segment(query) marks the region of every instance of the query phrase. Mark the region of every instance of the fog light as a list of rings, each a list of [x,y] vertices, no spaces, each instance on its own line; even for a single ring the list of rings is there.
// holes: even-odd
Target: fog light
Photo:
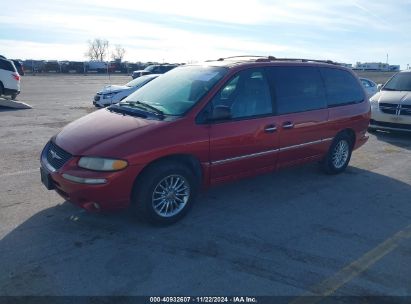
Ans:
[[[73,182],[84,184],[104,184],[108,181],[106,179],[102,178],[85,178],[74,176],[68,174],[64,174],[61,176],[66,179]]]

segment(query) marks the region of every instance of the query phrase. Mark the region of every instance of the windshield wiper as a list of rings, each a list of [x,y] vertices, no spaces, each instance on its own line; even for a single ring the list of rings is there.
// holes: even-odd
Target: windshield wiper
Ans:
[[[124,102],[124,104],[127,104],[132,106],[136,104],[140,105],[141,106],[151,110],[151,113],[155,112],[154,113],[154,114],[163,118],[165,116],[164,112],[155,107],[154,107],[149,104],[145,102],[139,101],[126,101],[128,102]]]
[[[130,115],[134,115],[145,118],[148,116],[144,113],[146,112],[141,112],[136,109],[130,108],[127,109],[127,108],[119,106],[118,104],[114,104],[106,108],[108,111],[118,113],[123,115],[127,114]]]

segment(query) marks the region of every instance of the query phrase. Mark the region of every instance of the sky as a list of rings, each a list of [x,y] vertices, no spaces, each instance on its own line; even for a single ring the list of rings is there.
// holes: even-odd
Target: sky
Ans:
[[[411,0],[392,0],[388,1],[354,0],[335,1],[323,0],[249,0],[245,1],[219,0],[85,0],[22,0],[18,1],[0,0],[0,7],[5,8],[0,11],[0,54],[13,59],[86,60],[87,41],[96,38],[107,39],[111,46],[120,45],[127,51],[124,60],[133,62],[142,61],[173,62],[192,62],[238,55],[269,55],[277,57],[324,59],[354,64],[358,62],[386,62],[388,56],[389,64],[399,64],[403,70],[411,63]]]

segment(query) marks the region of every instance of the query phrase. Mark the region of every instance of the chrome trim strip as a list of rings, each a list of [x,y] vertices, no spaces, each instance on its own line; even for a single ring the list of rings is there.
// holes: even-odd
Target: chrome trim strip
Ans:
[[[226,159],[211,162],[211,165],[217,165],[226,163],[243,159],[256,157],[258,156],[289,150],[296,148],[298,148],[309,145],[316,144],[333,140],[333,138],[326,138],[324,139],[318,140],[305,143],[296,145],[289,146],[271,150],[255,153],[244,155]]]
[[[313,141],[301,144],[294,145],[281,148],[280,147],[280,151],[291,150],[289,149],[299,148],[304,146],[320,143],[324,140],[315,140],[317,141]]]
[[[281,149],[273,149],[275,150],[270,150],[262,152],[255,153],[231,158],[211,162],[212,165],[221,164],[247,158],[251,158],[259,156],[277,152]]]

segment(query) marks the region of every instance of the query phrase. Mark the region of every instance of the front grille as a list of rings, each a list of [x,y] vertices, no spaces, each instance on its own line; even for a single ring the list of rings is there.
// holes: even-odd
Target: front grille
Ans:
[[[411,116],[411,105],[397,104],[384,103],[380,103],[379,106],[380,110],[384,113],[394,115],[404,115]]]
[[[73,156],[52,142],[50,142],[46,154],[47,160],[52,167],[56,169],[59,169]]]
[[[94,96],[94,101],[99,101],[100,99],[100,95],[98,94]]]
[[[390,114],[391,114],[395,115],[398,107],[398,104],[380,103],[379,106],[380,110],[385,113]]]
[[[411,130],[411,125],[409,124],[391,123],[387,122],[383,122],[372,120],[370,122],[371,126],[372,125],[384,127],[394,128],[401,129]]]
[[[401,111],[400,115],[404,115],[411,116],[411,105],[401,105]]]

